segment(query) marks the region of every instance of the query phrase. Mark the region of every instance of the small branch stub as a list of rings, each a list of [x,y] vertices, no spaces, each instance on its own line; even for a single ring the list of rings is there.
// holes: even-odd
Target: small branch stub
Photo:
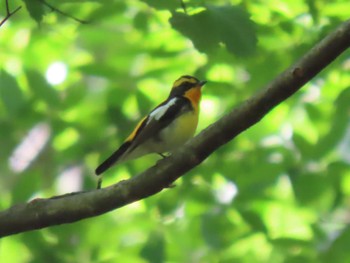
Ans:
[[[8,0],[5,0],[6,10],[6,15],[4,19],[0,22],[0,27],[13,15],[18,11],[20,10],[22,6],[17,7],[14,11],[11,12],[9,6]]]

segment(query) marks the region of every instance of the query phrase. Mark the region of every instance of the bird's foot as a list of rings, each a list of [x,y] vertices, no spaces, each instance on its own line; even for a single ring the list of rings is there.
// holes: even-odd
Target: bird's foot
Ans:
[[[101,189],[102,185],[102,180],[103,180],[102,176],[100,176],[97,183],[97,188],[95,189]]]

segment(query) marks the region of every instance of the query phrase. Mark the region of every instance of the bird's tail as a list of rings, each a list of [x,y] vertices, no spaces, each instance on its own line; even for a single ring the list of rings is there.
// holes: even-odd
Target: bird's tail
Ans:
[[[120,159],[123,154],[127,151],[131,143],[130,141],[126,141],[108,158],[101,164],[96,168],[95,173],[97,175],[99,175],[106,171],[108,169]]]

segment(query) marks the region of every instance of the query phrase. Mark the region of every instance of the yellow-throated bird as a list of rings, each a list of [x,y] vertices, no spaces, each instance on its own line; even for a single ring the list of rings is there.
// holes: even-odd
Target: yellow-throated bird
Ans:
[[[114,164],[137,158],[150,153],[157,153],[163,156],[162,153],[169,152],[182,145],[194,135],[198,122],[199,106],[201,95],[201,88],[207,81],[200,81],[196,78],[191,76],[185,75],[175,81],[171,90],[170,94],[166,100],[155,108],[145,117],[138,123],[136,127],[123,143],[111,156],[98,166],[95,172],[97,176],[104,172]],[[100,187],[100,181],[98,187]]]

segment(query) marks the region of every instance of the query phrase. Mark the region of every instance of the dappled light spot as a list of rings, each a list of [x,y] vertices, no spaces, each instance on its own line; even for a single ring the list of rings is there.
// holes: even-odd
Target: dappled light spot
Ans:
[[[269,163],[273,163],[277,164],[282,162],[283,160],[283,156],[282,154],[278,152],[275,152],[271,154],[268,157],[268,161]]]
[[[284,140],[291,140],[293,135],[293,128],[290,123],[286,123],[286,124],[282,126],[281,131],[281,135]]]
[[[78,191],[82,189],[82,184],[83,180],[82,175],[82,167],[78,165],[74,165],[74,166],[69,167],[64,170],[59,175],[57,180],[57,184],[56,188],[58,193],[61,194]]]
[[[37,157],[43,149],[50,137],[51,131],[49,125],[45,123],[40,123],[35,125],[24,138],[21,143],[17,146],[12,154],[9,159],[9,165],[12,171],[18,173],[22,172],[29,167],[29,166]]]
[[[231,203],[238,193],[238,189],[236,185],[232,182],[227,182],[226,184],[222,185],[221,189],[219,189],[216,193],[216,197],[219,202],[223,204],[227,204]]]
[[[261,144],[264,147],[272,147],[276,146],[281,145],[283,144],[283,140],[280,136],[276,135],[269,135],[271,136],[267,136],[262,139]]]
[[[338,151],[339,151],[342,158],[342,159],[348,163],[350,163],[350,127],[350,121],[349,124],[344,136],[340,143],[339,142]]]
[[[48,82],[52,85],[56,85],[60,84],[66,79],[67,75],[67,65],[62,62],[55,62],[51,64],[50,65],[46,72],[46,78]]]
[[[214,121],[217,116],[219,112],[220,100],[216,99],[218,98],[204,97],[201,102],[201,112],[203,116],[204,116],[211,121]]]
[[[217,64],[213,66],[212,66],[208,72],[207,74],[208,76],[208,80],[212,81],[225,82],[230,82],[230,83],[234,81],[235,72],[231,65],[225,64]]]
[[[314,82],[311,84],[309,86],[306,90],[306,91],[303,96],[303,102],[309,103],[316,102],[318,101],[321,95],[320,87],[321,89],[323,82],[324,81],[318,80],[320,81]]]
[[[215,197],[218,202],[222,204],[230,204],[237,195],[238,193],[238,189],[236,185],[231,181],[227,180],[223,177],[219,175],[215,177],[214,188],[215,186],[214,195]]]

